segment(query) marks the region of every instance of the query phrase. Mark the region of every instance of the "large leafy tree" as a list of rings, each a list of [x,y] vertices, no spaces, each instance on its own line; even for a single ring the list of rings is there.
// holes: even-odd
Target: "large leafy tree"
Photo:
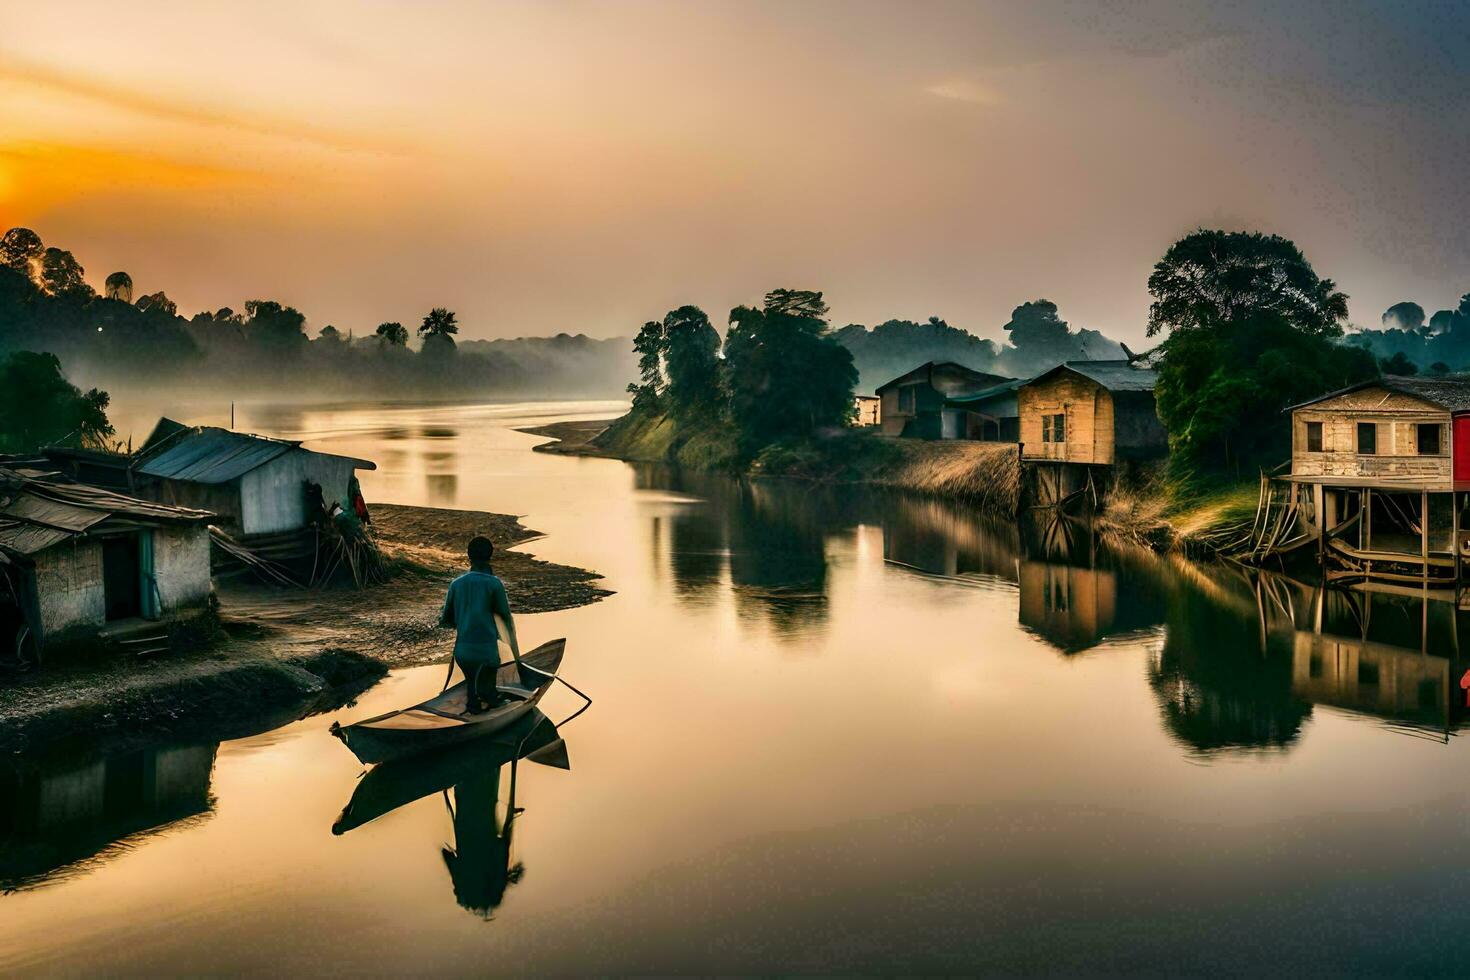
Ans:
[[[28,277],[32,276],[32,266],[39,261],[44,249],[42,241],[35,232],[27,228],[17,227],[8,230],[0,241],[0,265],[19,271]]]
[[[110,399],[107,393],[94,388],[84,393],[65,379],[58,359],[52,354],[17,350],[0,358],[0,452],[32,452],[46,445],[99,446],[115,432],[106,415]]]
[[[1347,298],[1330,279],[1321,279],[1295,244],[1281,236],[1201,229],[1174,243],[1156,265],[1147,283],[1154,300],[1150,309],[1147,332],[1151,336],[1163,332],[1228,326],[1272,312],[1292,328],[1314,336],[1338,336],[1347,314]]]
[[[686,305],[668,313],[662,323],[664,368],[667,379],[666,394],[672,410],[681,414],[711,413],[717,411],[720,395],[720,335],[705,313],[696,306]]]
[[[399,322],[386,322],[380,324],[376,329],[375,334],[379,339],[381,346],[402,348],[406,346],[408,338],[408,330]]]
[[[1159,416],[1169,433],[1172,463],[1181,476],[1221,473],[1243,476],[1255,465],[1274,463],[1289,450],[1289,430],[1281,411],[1295,402],[1378,375],[1378,365],[1369,351],[1338,342],[1347,301],[1329,279],[1319,279],[1297,246],[1277,236],[1200,230],[1173,244],[1148,280],[1154,297],[1148,331],[1170,330],[1170,335],[1160,346],[1156,403]]]
[[[85,298],[93,292],[85,281],[83,268],[70,252],[53,247],[45,249],[40,260],[40,284],[45,291],[54,296],[62,296],[73,295]]]
[[[633,347],[639,357],[638,364],[641,381],[627,385],[627,390],[632,397],[633,407],[638,412],[652,412],[658,409],[664,385],[662,366],[662,359],[664,347],[664,330],[661,321],[652,320],[644,323],[634,338]]]
[[[850,352],[828,331],[827,310],[821,292],[781,289],[768,293],[760,309],[743,306],[732,309],[724,348],[731,420],[737,430],[741,452],[748,455],[777,440],[808,436],[819,428],[843,424],[853,413],[852,393],[858,377]]]

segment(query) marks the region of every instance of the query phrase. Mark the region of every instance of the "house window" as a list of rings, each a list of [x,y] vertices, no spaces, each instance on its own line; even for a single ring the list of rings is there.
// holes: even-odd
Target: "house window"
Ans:
[[[898,393],[898,411],[902,413],[915,413],[917,386],[906,386],[900,387]]]
[[[1437,423],[1417,425],[1417,451],[1419,455],[1439,455],[1441,451],[1441,425]]]
[[[1323,451],[1323,423],[1308,421],[1306,425],[1306,447],[1308,452],[1319,453]]]
[[[1062,443],[1066,441],[1065,434],[1065,414],[1053,414],[1043,416],[1043,430],[1042,435],[1044,443]]]
[[[1363,455],[1376,455],[1376,440],[1377,424],[1372,422],[1359,422],[1357,426],[1357,453]]]

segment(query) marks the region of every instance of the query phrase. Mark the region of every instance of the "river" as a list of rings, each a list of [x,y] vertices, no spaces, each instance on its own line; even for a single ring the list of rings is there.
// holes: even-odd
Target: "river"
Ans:
[[[0,972],[38,975],[896,972],[1458,972],[1467,791],[1458,625],[1446,606],[1404,597],[1322,592],[1285,580],[1106,549],[1066,522],[1020,531],[948,505],[877,492],[691,475],[612,461],[536,454],[516,426],[612,414],[616,404],[243,408],[239,426],[378,461],[363,482],[369,500],[515,513],[548,536],[522,546],[542,558],[599,570],[616,594],[589,607],[522,618],[522,643],[568,637],[564,674],[596,703],[560,730],[570,768],[483,755],[443,761],[443,773],[410,773],[395,791],[425,795],[341,834],[332,831],[363,770],[327,728],[413,702],[439,689],[442,667],[399,670],[343,710],[221,745],[169,746],[11,776],[0,810]],[[543,707],[554,721],[576,711],[578,699],[558,688]]]

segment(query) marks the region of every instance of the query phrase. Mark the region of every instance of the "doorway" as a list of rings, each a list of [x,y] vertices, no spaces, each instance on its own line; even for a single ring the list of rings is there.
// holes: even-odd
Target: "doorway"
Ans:
[[[128,534],[102,539],[105,617],[108,622],[142,615],[139,543],[137,534]]]

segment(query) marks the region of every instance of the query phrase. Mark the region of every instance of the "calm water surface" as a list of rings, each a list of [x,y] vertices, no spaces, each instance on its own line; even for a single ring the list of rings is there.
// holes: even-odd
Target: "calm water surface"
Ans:
[[[1470,843],[1458,627],[1446,608],[1409,599],[1339,594],[1141,555],[1108,555],[1067,524],[1019,531],[934,502],[777,483],[745,484],[605,461],[537,455],[515,425],[612,414],[617,406],[576,404],[282,409],[244,413],[240,425],[378,461],[363,483],[371,500],[512,512],[549,536],[527,546],[542,558],[598,569],[617,595],[587,608],[522,618],[523,639],[570,638],[564,672],[597,703],[561,730],[569,770],[490,747],[360,782],[362,769],[326,727],[413,702],[439,689],[442,667],[398,671],[348,708],[235,742],[158,749],[17,771],[0,802],[0,970],[25,974],[312,974],[849,971],[1463,972]],[[332,828],[356,790],[368,823]],[[544,705],[554,721],[578,705],[559,690]]]

